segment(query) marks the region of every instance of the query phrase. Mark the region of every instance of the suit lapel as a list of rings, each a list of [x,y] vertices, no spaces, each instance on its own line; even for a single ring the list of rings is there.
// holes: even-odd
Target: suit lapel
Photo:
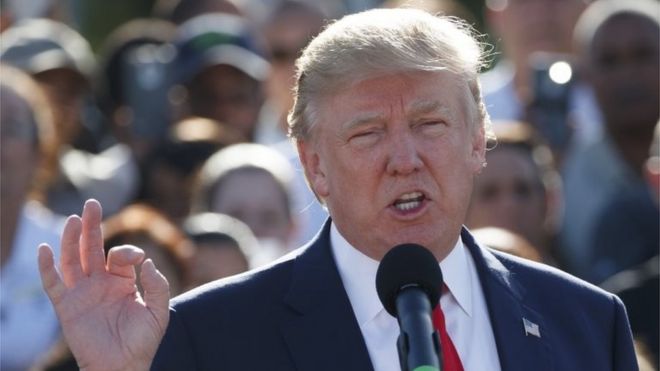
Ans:
[[[329,243],[330,220],[328,220],[320,233],[301,255],[295,259],[290,289],[284,301],[290,309],[282,320],[280,329],[298,370],[373,370],[366,346],[334,261]]]
[[[285,301],[290,310],[281,321],[280,329],[298,370],[373,370],[366,346],[335,264],[329,244],[329,219],[316,239],[296,259],[292,275],[290,288]],[[503,371],[552,371],[551,349],[549,339],[553,336],[544,324],[541,315],[524,304],[524,288],[504,265],[490,251],[477,245],[467,230],[463,230],[462,239],[474,259],[487,304],[501,366]],[[538,336],[535,335],[534,325],[538,326]],[[523,319],[528,322],[526,329]]]
[[[507,268],[488,250],[477,245],[472,236],[464,229],[462,233],[462,238],[474,259],[487,304],[501,366],[503,371],[523,371],[532,370],[539,371],[552,370],[552,363],[549,339],[552,335],[543,323],[543,318],[535,311],[524,304],[524,289]]]

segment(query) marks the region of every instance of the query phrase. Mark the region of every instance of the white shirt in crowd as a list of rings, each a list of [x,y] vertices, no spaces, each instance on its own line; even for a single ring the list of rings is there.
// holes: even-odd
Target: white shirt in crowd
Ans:
[[[54,344],[59,334],[59,326],[55,312],[41,284],[37,262],[37,251],[39,244],[46,242],[53,248],[58,260],[60,235],[65,219],[54,214],[36,202],[27,202],[22,210],[10,258],[5,264],[0,272],[0,327],[2,333],[0,337],[0,369],[8,371],[15,370],[26,370]]]

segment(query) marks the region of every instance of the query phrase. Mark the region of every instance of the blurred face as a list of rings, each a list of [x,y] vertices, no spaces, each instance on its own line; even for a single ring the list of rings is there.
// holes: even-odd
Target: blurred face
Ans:
[[[546,198],[539,175],[529,155],[521,150],[508,147],[497,148],[487,154],[488,165],[476,179],[474,191],[466,224],[471,228],[498,227],[520,234],[535,245],[544,239],[544,227],[546,215]]]
[[[501,9],[492,10],[489,14],[489,20],[496,34],[501,37],[505,51],[515,62],[522,63],[531,52],[540,51],[563,53],[567,53],[571,51],[573,29],[576,22],[585,5],[582,0],[500,0],[491,2],[500,4]]]
[[[144,177],[145,200],[165,214],[171,219],[176,221],[181,220],[188,214],[190,206],[191,192],[189,184],[189,179],[179,170],[173,167],[161,159],[150,165]]]
[[[272,175],[262,170],[246,169],[232,172],[223,179],[221,185],[216,190],[213,199],[212,211],[229,215],[247,224],[258,239],[272,238],[287,246],[292,230],[291,220],[285,198],[280,187]]]
[[[267,27],[265,36],[269,45],[271,53],[271,72],[268,82],[268,94],[271,99],[275,99],[279,109],[286,113],[293,105],[292,89],[295,81],[295,61],[311,38],[319,32],[323,24],[323,19],[316,14],[300,11],[282,15]]]
[[[595,35],[591,47],[589,59],[589,78],[600,106],[604,114],[607,125],[610,130],[632,130],[641,128],[648,132],[653,129],[660,116],[659,108],[660,94],[660,38],[658,26],[643,17],[623,15],[614,18],[603,25]]]
[[[229,242],[224,242],[220,244],[203,243],[197,244],[197,249],[192,262],[191,277],[192,281],[191,283],[193,287],[218,279],[240,273],[248,270],[248,263],[246,258],[241,251],[236,245]]]
[[[225,124],[237,130],[247,138],[252,138],[254,129],[256,124],[263,99],[260,83],[244,73],[233,67],[225,65],[218,65],[206,69],[196,77],[190,85],[190,107],[192,115],[209,118]]]
[[[61,141],[66,144],[72,143],[78,135],[81,129],[81,124],[80,120],[86,86],[84,78],[79,74],[71,70],[62,68],[41,72],[34,77],[43,89],[52,105],[55,122]]]
[[[373,77],[357,82],[320,103],[318,121],[308,142],[299,142],[299,149],[308,179],[315,191],[325,202],[336,226],[345,238],[356,248],[375,259],[380,259],[393,246],[403,243],[418,243],[432,250],[438,259],[443,259],[457,241],[468,205],[474,175],[481,169],[484,158],[484,136],[482,126],[470,123],[477,117],[467,85],[448,72],[415,72]]]
[[[35,139],[37,135],[29,105],[8,89],[2,89],[0,96],[1,105],[0,114],[0,167],[2,171],[0,178],[0,192],[2,196],[0,201],[4,206],[17,202],[22,203],[30,188],[33,175],[39,160],[39,152]]]

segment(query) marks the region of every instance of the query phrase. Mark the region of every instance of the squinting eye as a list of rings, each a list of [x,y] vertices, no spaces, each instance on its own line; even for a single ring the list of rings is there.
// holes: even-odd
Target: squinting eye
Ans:
[[[351,139],[355,138],[366,137],[370,135],[374,135],[376,133],[372,131],[366,131],[368,132],[363,132],[353,135]]]
[[[349,142],[354,145],[361,146],[366,146],[372,144],[376,142],[379,136],[379,132],[374,130],[368,131],[358,133],[353,135],[349,138]]]
[[[440,133],[445,129],[446,125],[444,121],[427,121],[418,125],[419,129],[426,133]]]
[[[354,134],[350,137],[351,140],[356,139],[363,138],[367,138],[377,136],[380,131],[376,129],[368,129],[370,130],[361,131]]]

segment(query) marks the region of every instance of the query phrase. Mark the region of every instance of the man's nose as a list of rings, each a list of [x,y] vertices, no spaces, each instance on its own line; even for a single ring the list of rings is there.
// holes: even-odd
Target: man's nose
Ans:
[[[403,134],[395,135],[389,142],[389,156],[387,166],[388,173],[392,175],[405,175],[413,173],[421,169],[423,164],[417,144],[411,133],[405,133]]]

